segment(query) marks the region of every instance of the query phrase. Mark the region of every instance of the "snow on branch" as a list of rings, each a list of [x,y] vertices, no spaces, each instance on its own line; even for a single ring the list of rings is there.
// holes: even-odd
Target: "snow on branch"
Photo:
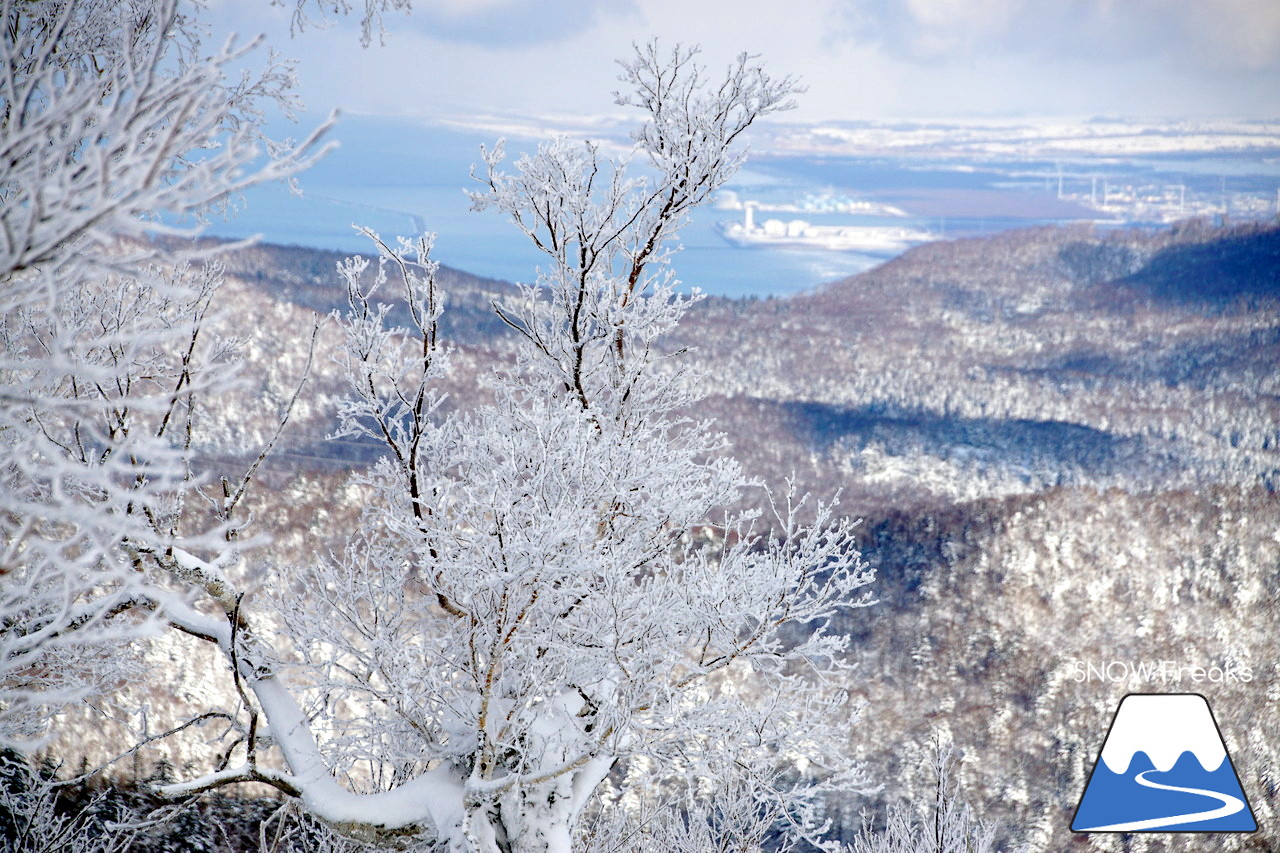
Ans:
[[[260,72],[237,71],[256,45],[227,43],[207,52],[196,20],[174,0],[110,3],[97,0],[3,0],[0,40],[0,743],[37,737],[45,713],[85,692],[134,674],[106,650],[154,626],[157,555],[168,555],[172,567],[194,569],[184,555],[223,550],[226,525],[180,530],[186,498],[200,485],[191,465],[201,401],[235,382],[235,345],[209,337],[223,268],[203,250],[142,239],[153,234],[194,234],[205,217],[226,207],[242,190],[266,181],[285,180],[323,154],[324,124],[299,143],[271,141],[262,131],[268,109],[293,110],[293,69],[271,56]],[[213,573],[203,572],[206,591],[224,582]],[[202,562],[200,570],[226,567]]]

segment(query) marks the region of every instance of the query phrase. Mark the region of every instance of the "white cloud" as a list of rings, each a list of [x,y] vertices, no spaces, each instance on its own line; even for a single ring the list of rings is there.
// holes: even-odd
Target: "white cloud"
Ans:
[[[611,111],[617,59],[629,55],[631,43],[659,35],[665,42],[700,43],[708,66],[719,68],[741,50],[763,54],[774,72],[799,74],[809,87],[796,117],[809,119],[1046,113],[1083,114],[1275,115],[1280,112],[1280,94],[1269,71],[1280,70],[1280,2],[1270,0],[752,0],[419,0],[410,18],[390,17],[387,46],[361,49],[353,19],[288,39],[288,16],[255,0],[220,0],[211,11],[219,21],[245,32],[267,26],[278,49],[297,56],[307,102],[318,111],[337,105],[350,110],[434,116],[479,112],[574,113]]]
[[[906,0],[906,8],[920,32],[919,40],[926,52],[935,53],[947,49],[972,46],[981,38],[995,34],[1003,33],[1013,19],[1019,5],[1018,0]]]
[[[437,13],[448,17],[459,18],[469,17],[489,12],[495,9],[507,9],[519,5],[520,0],[419,0],[417,6],[419,11],[428,11]]]
[[[1251,69],[1277,68],[1280,64],[1280,4],[1273,0],[1216,0],[1216,2],[1185,2],[1189,30],[1203,36],[1213,59],[1223,64],[1238,65]]]

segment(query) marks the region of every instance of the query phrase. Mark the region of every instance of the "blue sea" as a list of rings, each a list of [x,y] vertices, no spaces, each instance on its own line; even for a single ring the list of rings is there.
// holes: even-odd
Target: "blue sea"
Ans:
[[[278,185],[257,188],[244,195],[237,216],[213,223],[206,233],[227,237],[258,235],[269,242],[368,253],[367,241],[352,230],[353,223],[371,227],[385,237],[437,231],[436,260],[472,273],[512,281],[532,281],[543,258],[499,213],[474,213],[463,190],[480,188],[469,176],[482,144],[492,145],[495,138],[480,132],[397,118],[345,115],[329,136],[341,146],[298,179],[301,198]],[[817,224],[906,226],[946,237],[991,233],[1012,227],[1087,218],[1089,211],[1056,201],[1049,177],[1057,163],[991,162],[959,168],[954,161],[931,162],[917,158],[772,155],[753,158],[728,187],[741,198],[787,205],[807,195],[827,193],[900,206],[911,215],[898,217],[818,213],[759,213],[756,218],[802,218]],[[741,218],[739,211],[707,207],[695,211],[673,265],[683,284],[722,296],[784,296],[866,270],[887,258],[853,252],[736,247],[723,240],[716,223]],[[508,139],[508,155],[536,149],[536,140]],[[304,119],[298,127],[272,129],[274,134],[300,136],[317,121]],[[1152,171],[1162,168],[1150,162],[1130,165],[1133,171]],[[1185,175],[1186,162],[1176,166]]]

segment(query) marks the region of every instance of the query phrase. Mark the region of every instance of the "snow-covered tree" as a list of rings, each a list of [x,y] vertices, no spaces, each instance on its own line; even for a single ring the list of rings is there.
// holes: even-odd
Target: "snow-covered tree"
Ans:
[[[163,790],[175,797],[247,780],[273,785],[340,832],[365,840],[409,839],[460,851],[568,851],[583,814],[607,790],[617,810],[641,801],[635,780],[704,803],[728,767],[771,815],[771,829],[818,841],[822,795],[861,784],[860,768],[845,754],[850,713],[837,677],[845,667],[844,637],[826,632],[829,619],[863,603],[871,574],[853,546],[854,523],[793,495],[763,497],[766,512],[735,515],[724,509],[753,487],[709,425],[683,416],[709,382],[661,342],[697,297],[681,296],[668,264],[679,228],[741,164],[740,136],[758,117],[789,107],[794,82],[772,78],[745,55],[718,81],[708,81],[692,50],[648,46],[623,66],[621,103],[639,107],[647,117],[628,159],[607,159],[596,144],[553,139],[503,172],[502,145],[487,153],[475,206],[500,210],[549,257],[537,280],[494,308],[522,341],[517,362],[494,370],[491,404],[449,409],[434,384],[448,369],[450,352],[436,334],[444,300],[436,285],[430,237],[389,247],[373,234],[380,261],[351,259],[339,267],[350,294],[340,358],[354,394],[341,410],[338,434],[377,439],[386,455],[353,481],[364,496],[364,515],[342,551],[280,573],[267,601],[246,599],[236,580],[238,542],[207,551],[170,547],[140,554],[148,569],[205,594],[194,606],[154,592],[170,624],[223,649],[243,703],[239,762]],[[393,298],[408,327],[391,328],[392,306]],[[800,524],[801,506],[817,523]]]
[[[298,145],[276,145],[262,135],[265,108],[291,108],[292,70],[272,59],[260,74],[234,71],[251,47],[228,43],[206,56],[196,23],[171,0],[5,0],[0,6],[0,412],[0,743],[35,737],[45,713],[88,689],[114,684],[127,674],[119,641],[143,627],[138,614],[154,611],[157,601],[148,595],[144,555],[166,553],[179,539],[178,521],[197,481],[190,466],[199,397],[230,381],[228,345],[201,334],[221,276],[216,262],[144,240],[148,234],[187,232],[250,185],[291,176],[315,155],[315,136]],[[190,547],[230,531],[209,525]]]
[[[929,767],[932,775],[933,795],[915,805],[895,804],[889,809],[883,830],[877,831],[868,823],[853,843],[849,853],[990,853],[994,848],[995,827],[975,815],[970,805],[964,801],[960,784],[953,776],[958,760],[952,745],[935,739],[930,754]]]

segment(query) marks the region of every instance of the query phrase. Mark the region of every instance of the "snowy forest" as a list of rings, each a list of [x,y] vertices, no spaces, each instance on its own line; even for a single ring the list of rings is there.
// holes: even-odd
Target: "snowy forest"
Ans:
[[[267,116],[296,110],[291,67],[254,42],[208,43],[196,7],[174,0],[5,0],[0,105],[0,848],[9,851],[822,851],[857,853],[1020,851],[1269,851],[1280,843],[1280,225],[1187,221],[1162,229],[1038,228],[924,245],[869,271],[787,299],[727,299],[691,293],[679,283],[679,230],[743,165],[752,125],[793,107],[804,86],[746,53],[726,69],[705,66],[696,48],[643,41],[619,63],[617,103],[636,117],[630,152],[559,136],[509,155],[502,141],[476,153],[472,206],[500,213],[543,260],[522,286],[480,278],[432,260],[449,234],[366,235],[364,256],[200,237],[249,187],[292,180],[327,152],[328,122],[282,142],[266,135]],[[1250,835],[1072,834],[1071,818],[1120,698],[1131,692],[1197,692],[1209,699],[1259,829]],[[371,0],[363,10],[299,0],[300,39],[309,13],[361,15],[368,42],[408,0]]]

